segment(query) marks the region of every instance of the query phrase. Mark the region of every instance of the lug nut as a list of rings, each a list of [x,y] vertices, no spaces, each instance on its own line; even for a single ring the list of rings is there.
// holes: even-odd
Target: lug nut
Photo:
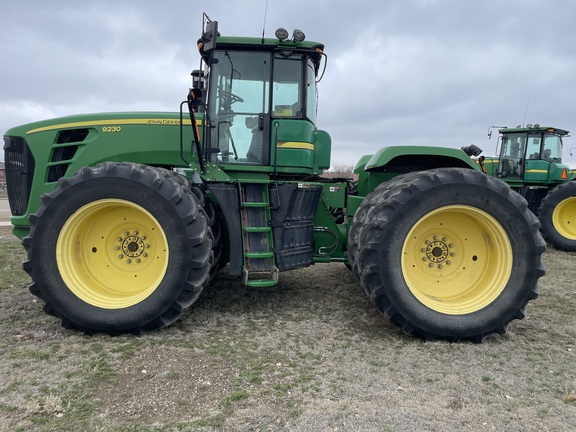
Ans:
[[[118,237],[117,240],[118,242],[122,242],[123,238],[122,240],[122,237]]]
[[[434,236],[433,238],[436,242],[438,240],[438,236]]]
[[[115,248],[115,250],[120,250],[120,246],[116,245]]]
[[[141,240],[146,240],[146,236],[142,235],[144,236],[141,236]]]
[[[447,260],[446,263],[447,265],[451,265],[451,261],[449,260]]]
[[[131,263],[131,259],[129,257],[127,260],[126,258],[126,263],[129,263],[127,264]]]
[[[134,231],[133,234],[133,235],[137,236],[135,235],[138,235],[138,231]]]
[[[128,230],[127,232],[126,230],[124,233],[125,236],[128,236],[129,234]]]
[[[455,256],[455,253],[454,252],[450,252],[450,256],[453,257]]]
[[[148,255],[148,254],[144,252],[142,255],[143,257],[147,257]]]
[[[449,246],[449,248],[453,248],[454,246],[455,245],[451,243],[447,246]]]
[[[136,263],[140,263],[141,262],[140,258],[138,258],[134,261],[136,261]]]
[[[434,265],[435,264],[431,263],[430,262],[429,267],[434,267]]]
[[[118,257],[120,259],[121,259],[125,256],[123,254],[119,254]]]

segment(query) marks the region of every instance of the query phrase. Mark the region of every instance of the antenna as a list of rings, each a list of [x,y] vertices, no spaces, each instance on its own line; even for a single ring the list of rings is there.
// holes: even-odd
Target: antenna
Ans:
[[[268,1],[269,0],[266,0],[264,18],[263,22],[262,39],[262,44],[264,44],[265,34],[265,28],[267,15]]]
[[[525,124],[525,123],[528,110],[530,100],[528,99],[526,106],[525,112],[524,114],[524,118],[522,124],[523,128]]]

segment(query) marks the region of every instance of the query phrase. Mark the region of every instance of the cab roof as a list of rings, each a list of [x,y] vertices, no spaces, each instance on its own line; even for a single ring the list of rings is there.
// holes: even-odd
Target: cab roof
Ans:
[[[569,131],[553,127],[547,126],[541,126],[537,124],[533,125],[527,125],[526,127],[522,127],[518,126],[514,128],[505,128],[499,129],[500,134],[523,133],[540,133],[547,132],[562,136],[567,135],[570,133]]]

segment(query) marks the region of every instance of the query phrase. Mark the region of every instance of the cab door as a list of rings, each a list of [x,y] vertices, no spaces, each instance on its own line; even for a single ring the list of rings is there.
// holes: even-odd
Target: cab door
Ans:
[[[503,137],[502,142],[502,147],[498,167],[498,177],[506,179],[522,179],[524,175],[525,165],[526,134],[508,134]]]

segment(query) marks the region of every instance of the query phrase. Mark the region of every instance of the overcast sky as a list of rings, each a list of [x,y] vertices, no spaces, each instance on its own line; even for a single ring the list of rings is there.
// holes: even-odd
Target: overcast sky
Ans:
[[[363,154],[369,154],[386,145],[435,145],[457,147],[476,143],[488,156],[495,152],[496,140],[487,138],[488,127],[536,123],[572,130],[576,136],[576,118],[573,107],[576,94],[576,0],[293,0],[289,1],[269,0],[265,28],[267,36],[273,37],[276,27],[301,28],[308,39],[325,43],[329,69],[319,87],[319,127],[332,134],[332,160],[336,163],[353,163]],[[203,11],[218,22],[223,35],[260,36],[263,28],[266,0],[165,0],[160,2],[148,0],[57,0],[0,0],[0,131],[31,121],[78,113],[139,110],[176,111],[190,86],[190,72],[200,66],[196,43],[201,31]],[[566,138],[564,160],[576,167],[576,139]]]

